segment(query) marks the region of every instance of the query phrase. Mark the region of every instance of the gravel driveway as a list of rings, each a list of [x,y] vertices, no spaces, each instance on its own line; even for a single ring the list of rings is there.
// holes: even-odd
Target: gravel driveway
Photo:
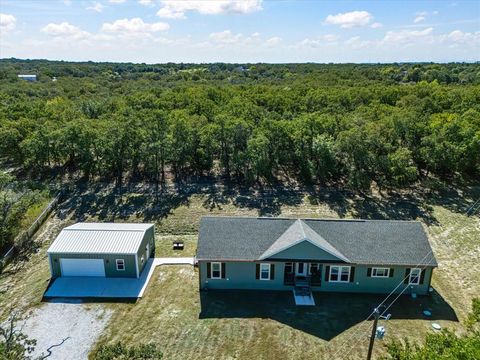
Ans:
[[[112,312],[100,304],[84,304],[80,301],[68,299],[62,300],[57,300],[45,303],[40,307],[34,310],[25,322],[23,328],[23,332],[33,339],[37,339],[37,345],[33,356],[48,355],[47,350],[52,345],[60,344],[63,339],[67,338],[62,345],[51,348],[51,355],[47,358],[53,360],[62,360],[66,359],[73,360],[84,360],[88,358],[88,353],[98,338],[102,333],[110,318]]]

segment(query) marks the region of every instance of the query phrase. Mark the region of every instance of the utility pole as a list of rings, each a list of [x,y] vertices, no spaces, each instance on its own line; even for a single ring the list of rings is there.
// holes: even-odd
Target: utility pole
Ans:
[[[378,320],[380,315],[378,308],[375,308],[374,311],[374,319],[371,336],[370,339],[369,347],[368,351],[367,360],[371,360],[372,353],[373,349],[374,341],[376,336],[376,332]]]

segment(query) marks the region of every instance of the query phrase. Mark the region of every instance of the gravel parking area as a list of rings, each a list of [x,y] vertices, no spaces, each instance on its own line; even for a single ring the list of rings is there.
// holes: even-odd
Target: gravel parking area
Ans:
[[[85,304],[78,300],[65,299],[57,300],[45,303],[40,307],[32,311],[32,312],[23,325],[23,331],[31,338],[37,340],[37,345],[33,357],[41,355],[48,355],[47,349],[53,345],[62,344],[51,348],[51,354],[47,359],[70,360],[84,360],[88,358],[88,353],[96,341],[103,331],[110,319],[112,312],[100,304]]]

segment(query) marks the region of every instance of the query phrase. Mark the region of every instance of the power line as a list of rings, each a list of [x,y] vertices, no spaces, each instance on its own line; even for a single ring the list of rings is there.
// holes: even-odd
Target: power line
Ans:
[[[405,280],[410,277],[410,273],[402,279],[402,280],[387,296],[375,309],[361,324],[361,328],[364,324],[362,323],[368,321],[369,318],[374,314],[376,309],[381,307],[392,294],[396,291],[398,287],[404,284]],[[362,335],[357,328],[357,334],[355,332],[344,342],[342,344],[339,349],[335,352],[334,357],[340,352],[344,349],[346,344],[357,335]],[[381,316],[387,311],[410,286],[410,284],[406,284],[404,288],[398,295],[382,313]],[[428,265],[428,261],[423,265],[423,269],[420,268],[420,266],[425,258],[431,254],[432,254],[432,261],[433,259],[433,249],[431,248],[430,250],[414,268],[419,268],[423,271]],[[480,197],[465,211],[466,216],[478,203],[478,208],[475,209],[472,214],[474,214],[480,207]],[[345,357],[353,350],[353,345],[345,356]],[[445,245],[450,248],[450,244],[444,242]],[[443,226],[440,224],[441,229],[445,230]],[[355,344],[356,344],[360,341],[358,339]],[[420,274],[417,276],[421,276],[421,272]]]

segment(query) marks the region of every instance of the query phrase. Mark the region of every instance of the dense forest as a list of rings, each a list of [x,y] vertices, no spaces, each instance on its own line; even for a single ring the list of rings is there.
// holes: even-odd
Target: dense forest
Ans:
[[[338,185],[357,190],[369,189],[373,181],[380,188],[409,186],[425,176],[480,178],[480,64],[270,64],[158,64],[77,63],[4,59],[0,63],[0,157],[5,167],[16,169],[31,178],[40,178],[57,169],[78,173],[86,179],[115,180],[118,185],[127,180],[152,182],[161,185],[169,175],[177,181],[187,182],[194,176],[213,176],[247,185],[287,181],[302,184],[321,184]],[[18,79],[17,74],[38,75],[38,82],[29,82]]]

